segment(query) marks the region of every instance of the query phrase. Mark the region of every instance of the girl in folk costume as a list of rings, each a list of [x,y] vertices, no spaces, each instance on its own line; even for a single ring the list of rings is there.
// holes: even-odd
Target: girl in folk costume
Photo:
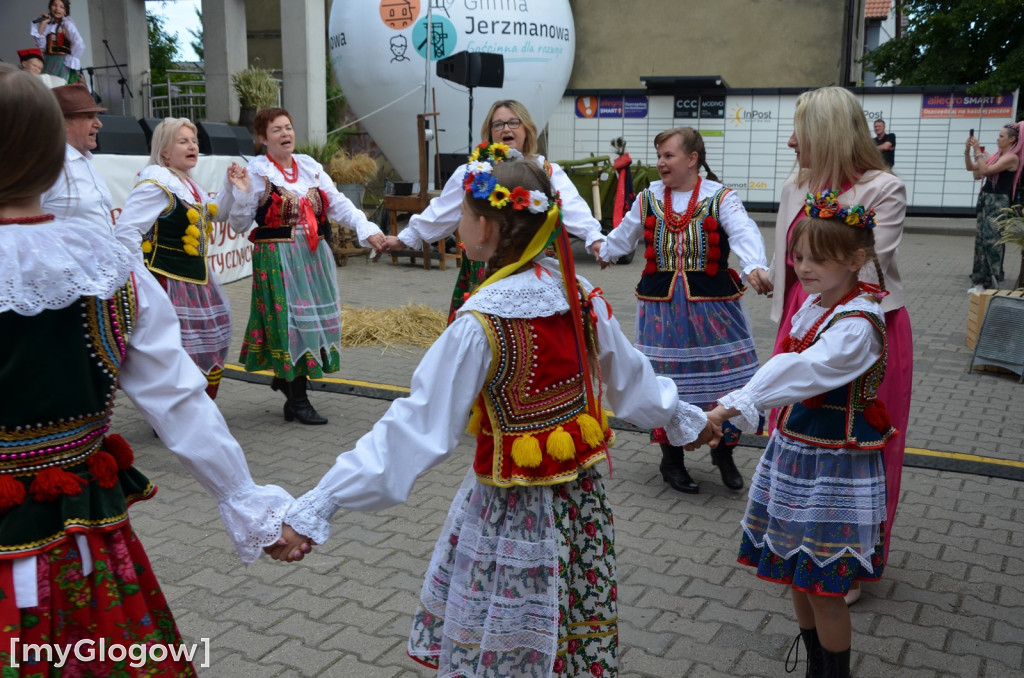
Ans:
[[[253,291],[249,318],[239,359],[248,371],[273,369],[272,389],[285,392],[284,420],[316,425],[328,423],[314,408],[307,397],[307,380],[340,370],[341,314],[337,284],[337,269],[329,247],[321,242],[330,234],[328,217],[355,231],[361,243],[380,249],[385,239],[378,226],[368,221],[362,211],[338,191],[320,163],[306,155],[294,154],[295,136],[289,112],[278,107],[259,110],[253,125],[268,153],[253,159],[246,168],[233,163],[227,174],[233,188],[234,203],[229,214],[229,223],[236,232],[249,232],[255,219],[256,225],[248,237],[253,241]]]
[[[538,153],[538,131],[526,107],[516,100],[498,100],[492,105],[482,125],[481,138],[485,140],[474,151],[471,159],[482,154],[493,157],[492,145],[496,144],[512,157],[521,155],[534,162],[548,174],[555,190],[560,193],[563,225],[569,234],[584,241],[589,251],[596,255],[604,238],[600,225],[564,170]],[[454,234],[461,219],[464,191],[461,183],[468,167],[464,165],[456,169],[446,184],[440,196],[434,198],[423,212],[410,218],[408,226],[396,236],[386,236],[386,250],[420,249],[424,242],[433,243]],[[485,263],[476,261],[471,257],[463,255],[461,267],[451,301],[449,320],[453,320],[456,311],[466,297],[485,277]]]
[[[299,531],[321,544],[329,537],[329,520],[337,509],[378,510],[406,500],[416,477],[455,449],[466,425],[476,436],[476,454],[435,546],[407,650],[414,659],[437,669],[440,676],[545,677],[555,675],[617,675],[616,573],[612,513],[596,463],[605,458],[612,435],[601,409],[602,392],[617,414],[647,426],[664,426],[672,443],[682,446],[714,441],[721,432],[707,425],[704,413],[680,400],[673,382],[656,376],[645,358],[628,343],[598,290],[576,275],[549,177],[529,160],[512,160],[496,165],[481,158],[469,165],[460,229],[469,257],[486,263],[489,274],[420,363],[413,377],[410,396],[396,401],[372,431],[339,458],[315,489],[298,499],[287,515]],[[556,241],[561,263],[542,255],[551,243]]]
[[[107,645],[178,645],[182,641],[146,554],[129,521],[127,506],[152,496],[156,488],[133,464],[133,452],[121,436],[108,434],[118,386],[134,403],[161,439],[217,502],[221,516],[243,562],[252,562],[282,534],[282,517],[292,498],[279,487],[254,485],[244,455],[213,402],[203,393],[207,382],[181,347],[177,318],[163,290],[140,262],[94,223],[58,219],[40,209],[40,194],[58,178],[65,152],[64,119],[53,95],[37,77],[0,63],[0,113],[8,132],[0,138],[0,154],[27,160],[0,175],[0,347],[4,360],[0,373],[0,658],[4,675],[195,676],[191,663],[170,657],[136,668],[110,657],[83,664],[73,659],[62,668],[19,652],[28,643],[61,647],[84,640]]]
[[[30,33],[36,45],[41,51],[44,57],[43,72],[60,78],[70,84],[82,81],[81,59],[85,52],[85,42],[70,16],[70,0],[51,0],[48,6],[49,12],[42,15],[30,25]]]
[[[757,568],[758,577],[790,586],[800,633],[809,656],[808,676],[849,677],[851,636],[850,615],[844,598],[855,580],[879,580],[884,569],[882,524],[886,516],[886,489],[881,449],[895,433],[883,403],[876,396],[886,368],[887,346],[884,313],[878,300],[886,294],[880,265],[874,251],[874,214],[858,206],[844,208],[837,202],[838,190],[807,196],[806,217],[795,225],[788,253],[803,289],[810,295],[793,318],[791,332],[783,351],[771,358],[743,388],[725,395],[708,417],[719,423],[733,417],[744,430],[755,428],[762,409],[780,408],[778,422],[752,478],[738,562]],[[858,281],[858,271],[870,260],[882,287]]]
[[[231,339],[230,306],[208,264],[207,255],[214,219],[220,206],[230,197],[230,186],[226,186],[216,200],[210,200],[208,194],[191,179],[190,172],[197,163],[199,152],[196,126],[186,118],[166,118],[154,130],[149,164],[140,172],[136,186],[129,195],[115,228],[115,235],[133,252],[139,253],[147,267],[167,293],[178,316],[184,348],[207,378],[207,394],[216,397]]]
[[[674,378],[682,399],[708,409],[723,394],[742,386],[757,369],[758,363],[748,317],[740,299],[745,289],[740,276],[727,266],[730,250],[739,255],[743,274],[758,293],[768,292],[764,242],[754,222],[750,219],[737,195],[720,184],[707,166],[703,139],[697,131],[687,127],[668,130],[657,135],[654,140],[661,179],[642,192],[618,227],[612,231],[600,253],[601,262],[609,262],[634,250],[640,239],[644,238],[646,264],[637,288],[638,305],[635,346],[649,358],[656,372]],[[662,446],[661,473],[670,486],[681,492],[697,493],[699,488],[685,467],[683,449],[667,440],[662,430],[653,430],[651,439]],[[723,443],[711,452],[726,487],[737,490],[743,487],[743,480],[733,461],[733,451],[739,440],[739,430],[729,424],[724,432]],[[707,171],[707,178],[700,177],[701,166]]]

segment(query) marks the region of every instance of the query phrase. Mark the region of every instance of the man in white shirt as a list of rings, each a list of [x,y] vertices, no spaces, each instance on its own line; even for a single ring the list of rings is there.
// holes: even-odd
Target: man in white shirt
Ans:
[[[82,85],[65,85],[51,90],[57,98],[64,116],[67,139],[64,170],[55,183],[42,196],[43,211],[54,213],[59,218],[75,218],[87,220],[99,227],[106,226],[112,235],[114,229],[112,196],[106,182],[93,166],[91,150],[97,147],[97,135],[102,126],[96,114],[108,110],[97,105],[87,88]]]

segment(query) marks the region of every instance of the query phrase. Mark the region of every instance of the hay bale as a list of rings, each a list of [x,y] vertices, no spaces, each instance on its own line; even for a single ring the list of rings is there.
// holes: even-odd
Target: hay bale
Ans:
[[[406,345],[428,349],[447,327],[447,314],[443,311],[421,304],[409,304],[403,307],[382,309],[360,308],[346,305],[342,309],[342,344],[343,348],[384,345],[385,351],[398,345]]]

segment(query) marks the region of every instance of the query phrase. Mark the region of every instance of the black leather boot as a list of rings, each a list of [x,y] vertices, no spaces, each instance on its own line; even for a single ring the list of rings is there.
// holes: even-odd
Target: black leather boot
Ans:
[[[807,666],[805,678],[814,678],[821,675],[822,667],[822,651],[816,628],[806,629],[801,628],[800,633],[807,655]]]
[[[744,481],[733,460],[733,452],[736,446],[734,445],[721,445],[711,450],[711,455],[712,461],[719,469],[723,484],[730,489],[735,490],[743,489]]]
[[[822,667],[821,672],[817,674],[823,678],[850,678],[850,649],[839,652],[831,652],[823,648],[821,649],[822,658]]]
[[[287,399],[288,395],[288,382],[284,379],[280,377],[274,376],[270,385],[273,391],[278,391],[284,394]]]
[[[328,423],[328,419],[319,414],[313,407],[308,398],[307,391],[307,379],[304,375],[288,383],[288,400],[284,406],[284,417],[286,421],[298,420],[301,424],[312,425],[322,425]]]
[[[664,480],[674,489],[683,493],[694,494],[698,493],[700,487],[691,477],[685,467],[684,460],[684,448],[661,443],[662,461],[659,467]]]

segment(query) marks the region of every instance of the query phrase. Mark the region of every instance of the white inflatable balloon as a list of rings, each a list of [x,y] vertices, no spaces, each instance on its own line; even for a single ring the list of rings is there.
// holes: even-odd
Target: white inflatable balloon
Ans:
[[[479,131],[488,109],[496,99],[516,99],[525,105],[540,131],[562,97],[571,72],[575,47],[575,31],[569,0],[334,0],[331,11],[329,46],[334,72],[349,104],[358,117],[368,116],[362,123],[404,179],[417,182],[419,161],[416,137],[416,114],[432,110],[431,88],[436,92],[438,114],[435,139],[441,153],[469,153],[470,130],[474,145],[480,142]],[[473,92],[472,131],[470,127],[468,89],[436,76],[437,60],[462,51],[500,53],[504,60],[504,82],[502,88],[476,87]]]

